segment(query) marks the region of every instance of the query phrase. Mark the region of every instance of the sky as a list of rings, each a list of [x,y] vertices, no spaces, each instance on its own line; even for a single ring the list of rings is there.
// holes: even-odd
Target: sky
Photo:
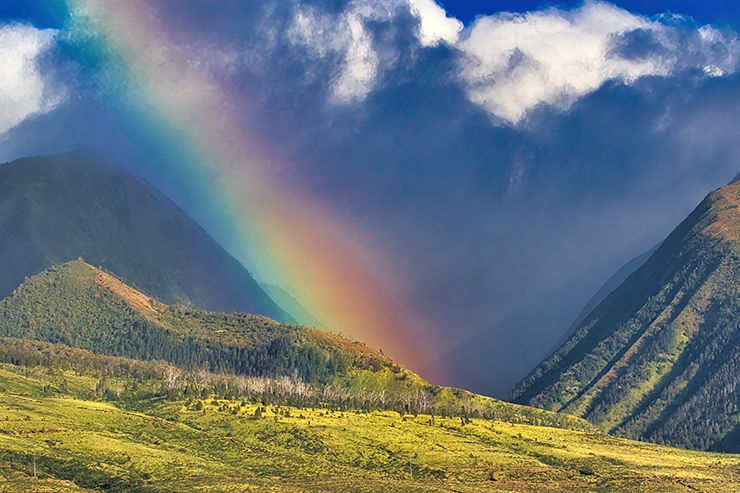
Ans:
[[[691,17],[703,24],[727,25],[736,28],[740,22],[740,4],[718,0],[703,1],[699,0],[616,0],[613,4],[628,10],[644,15],[652,16],[668,13],[673,13]],[[467,24],[479,16],[489,15],[500,11],[525,12],[555,6],[570,8],[583,4],[580,0],[551,1],[541,0],[459,0],[440,2],[448,12]]]
[[[656,1],[578,2],[385,0],[178,1],[8,0],[0,8],[0,161],[85,147],[107,161],[143,177],[169,195],[261,280],[282,286],[328,327],[380,348],[433,381],[504,397],[512,385],[547,355],[594,292],[617,268],[663,239],[710,190],[730,180],[740,169],[739,8],[726,2]]]

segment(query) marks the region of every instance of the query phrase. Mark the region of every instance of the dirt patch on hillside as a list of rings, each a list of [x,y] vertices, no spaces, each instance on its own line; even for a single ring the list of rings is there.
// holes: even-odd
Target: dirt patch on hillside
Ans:
[[[714,220],[711,225],[704,229],[704,232],[716,236],[732,241],[738,241],[740,238],[740,182],[736,182],[723,187],[711,194],[712,204],[711,210],[714,216]]]
[[[105,272],[99,271],[96,277],[96,283],[109,291],[115,296],[125,302],[135,310],[143,315],[147,316],[156,317],[164,306],[160,303],[140,292],[132,288]]]

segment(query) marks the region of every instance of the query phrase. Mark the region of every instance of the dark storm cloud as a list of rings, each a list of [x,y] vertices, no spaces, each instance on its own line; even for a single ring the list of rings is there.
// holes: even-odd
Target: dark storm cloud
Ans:
[[[367,100],[362,126],[338,142],[306,142],[305,171],[319,170],[317,191],[349,208],[371,230],[378,231],[413,278],[410,301],[436,321],[441,331],[434,336],[453,342],[466,341],[441,362],[453,366],[460,383],[500,393],[548,351],[591,293],[622,262],[660,240],[700,199],[702,194],[729,178],[740,163],[740,156],[734,142],[740,134],[732,119],[737,115],[740,84],[736,78],[706,80],[689,74],[670,80],[656,79],[631,87],[613,83],[575,106],[567,115],[542,109],[525,131],[493,126],[483,113],[449,88],[415,84],[387,89]],[[336,136],[332,126],[324,131]]]

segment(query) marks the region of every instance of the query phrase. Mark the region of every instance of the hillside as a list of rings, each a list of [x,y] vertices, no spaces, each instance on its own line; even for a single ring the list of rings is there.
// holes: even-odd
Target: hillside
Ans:
[[[161,363],[133,361],[44,343],[5,339],[0,342],[0,491],[69,492],[226,492],[259,491],[288,492],[480,492],[489,491],[544,492],[618,492],[637,491],[674,492],[735,492],[740,486],[740,456],[687,451],[610,437],[604,433],[567,430],[501,421],[362,410],[338,404],[286,403],[278,381],[240,387],[226,382],[214,383],[208,375],[201,375],[196,388],[188,384],[171,394],[171,367]]]
[[[281,320],[292,320],[260,287],[247,270],[212,239],[181,209],[146,182],[104,165],[94,158],[75,153],[66,155],[26,158],[0,166],[0,298],[5,297],[26,278],[52,265],[80,258],[114,272],[128,283],[168,303],[185,304],[208,310],[259,313]]]
[[[584,319],[570,338],[516,387],[512,394],[516,401],[583,417],[614,434],[691,448],[740,451],[740,330],[738,313],[740,309],[740,183],[736,182],[712,192],[669,236],[645,263],[608,296]]]
[[[209,312],[180,306],[168,306],[128,286],[110,274],[81,261],[73,261],[47,270],[29,279],[0,303],[0,336],[56,343],[105,355],[112,355],[150,361],[165,361],[189,371],[205,371],[246,376],[296,378],[304,384],[313,386],[318,391],[344,395],[348,401],[372,401],[375,408],[427,411],[442,414],[463,413],[467,416],[497,417],[515,422],[589,430],[587,423],[577,418],[503,402],[455,389],[430,385],[417,375],[364,344],[319,330],[276,322],[263,316]]]
[[[276,322],[266,316],[209,312],[188,307],[166,305],[130,287],[112,275],[81,261],[73,261],[49,269],[27,280],[8,297],[0,302],[0,335],[59,343],[100,353],[149,360],[162,360],[184,367],[205,367],[213,371],[227,371],[239,374],[273,376],[290,375],[296,371],[304,380],[325,383],[353,368],[398,369],[397,365],[378,353],[358,343],[352,343],[329,334]]]

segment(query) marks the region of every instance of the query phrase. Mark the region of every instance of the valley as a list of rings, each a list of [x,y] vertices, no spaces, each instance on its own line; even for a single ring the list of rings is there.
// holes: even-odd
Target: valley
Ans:
[[[0,491],[226,492],[231,491],[352,491],[577,491],[735,491],[740,485],[740,456],[694,452],[614,438],[581,418],[505,402],[453,388],[435,386],[367,346],[330,333],[276,322],[262,316],[216,313],[162,303],[129,286],[111,274],[79,260],[52,267],[27,280],[0,304]]]
[[[606,431],[617,435],[688,448],[733,452],[740,452],[739,392],[740,378],[740,329],[738,314],[740,295],[740,182],[736,180],[709,194],[637,270],[630,275],[588,314],[559,348],[528,375],[514,390],[512,396],[516,402],[584,417]]]

